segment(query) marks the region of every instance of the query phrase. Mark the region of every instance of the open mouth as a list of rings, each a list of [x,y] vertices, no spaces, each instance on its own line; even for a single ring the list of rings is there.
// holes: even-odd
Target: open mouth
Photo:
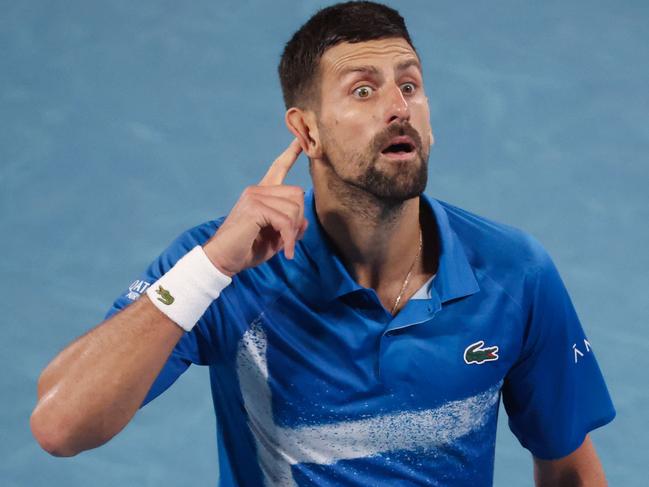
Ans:
[[[389,144],[381,152],[382,154],[390,156],[407,156],[411,154],[415,151],[415,144],[410,137],[398,137],[391,140]]]
[[[398,144],[392,144],[382,151],[382,153],[408,153],[413,152],[414,148],[411,144],[407,143],[400,143]]]

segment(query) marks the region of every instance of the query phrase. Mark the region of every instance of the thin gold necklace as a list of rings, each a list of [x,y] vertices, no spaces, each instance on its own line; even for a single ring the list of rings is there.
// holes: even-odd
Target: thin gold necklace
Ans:
[[[415,265],[418,260],[422,250],[422,245],[423,243],[421,227],[420,226],[419,233],[419,245],[417,253],[404,280],[400,292],[395,301],[390,314],[394,315],[397,308],[408,285],[411,275]]]

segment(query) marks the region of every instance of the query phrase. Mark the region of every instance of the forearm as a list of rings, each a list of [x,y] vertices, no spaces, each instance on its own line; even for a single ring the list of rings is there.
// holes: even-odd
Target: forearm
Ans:
[[[574,471],[566,471],[552,475],[535,476],[535,487],[606,487],[607,485],[604,476],[594,475],[591,473],[586,473]]]
[[[267,261],[283,248],[288,258],[293,258],[296,241],[302,238],[308,224],[304,217],[304,192],[300,187],[283,185],[283,180],[302,150],[297,138],[273,163],[259,185],[247,187],[227,218],[200,252],[190,251],[158,280],[166,282],[154,291],[163,297],[165,315],[145,296],[73,343],[60,353],[42,373],[38,387],[38,402],[31,419],[32,432],[43,448],[54,455],[69,456],[105,443],[122,429],[134,415],[185,329],[189,330],[228,284],[234,274]],[[189,299],[180,299],[189,292],[199,293]],[[174,289],[175,298],[168,290]],[[174,317],[175,323],[166,314]]]
[[[158,310],[145,295],[142,298],[74,342],[61,352],[42,372],[38,385],[38,402],[31,418],[31,424],[34,435],[44,449],[57,456],[70,456],[103,444],[124,428],[137,411],[152,384],[184,331]]]
[[[607,483],[603,472],[590,472],[566,471],[553,475],[535,476],[535,487],[607,487]]]
[[[581,446],[571,454],[558,460],[548,460],[534,459],[534,475],[536,487],[608,487],[604,471],[589,434],[587,436]]]

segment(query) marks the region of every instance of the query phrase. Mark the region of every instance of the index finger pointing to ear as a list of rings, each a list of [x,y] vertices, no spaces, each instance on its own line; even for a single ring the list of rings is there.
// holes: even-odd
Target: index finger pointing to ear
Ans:
[[[289,145],[285,151],[276,158],[259,184],[260,186],[281,185],[289,171],[297,159],[302,150],[302,149],[297,138],[295,138]]]

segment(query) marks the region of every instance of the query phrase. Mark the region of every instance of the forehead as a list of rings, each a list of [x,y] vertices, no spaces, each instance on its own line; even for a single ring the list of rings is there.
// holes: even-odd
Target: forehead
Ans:
[[[391,65],[398,65],[410,61],[415,61],[419,66],[419,58],[408,42],[402,38],[388,38],[383,39],[354,43],[345,42],[337,44],[325,51],[321,59],[321,68],[324,75],[335,76],[345,72],[348,68],[361,65],[366,66]]]

